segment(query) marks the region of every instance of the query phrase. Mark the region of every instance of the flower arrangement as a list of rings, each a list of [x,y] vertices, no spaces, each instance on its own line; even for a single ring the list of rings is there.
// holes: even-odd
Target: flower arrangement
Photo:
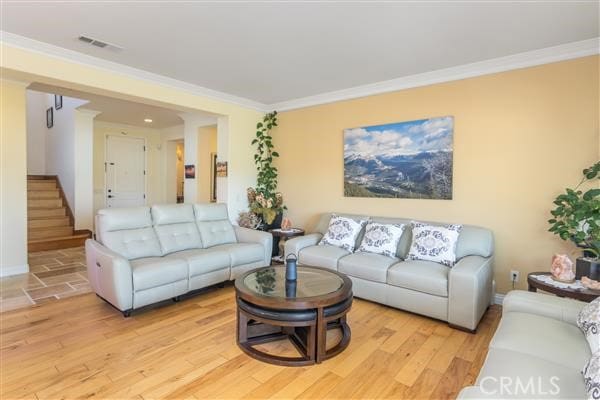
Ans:
[[[275,150],[270,133],[273,128],[277,126],[277,112],[274,111],[265,115],[262,122],[257,123],[256,138],[252,140],[252,144],[257,146],[256,153],[254,156],[255,163],[257,170],[257,183],[256,188],[247,188],[247,194],[250,211],[260,217],[264,223],[271,224],[286,208],[283,203],[283,197],[281,193],[277,191],[277,183],[278,172],[277,168],[272,165],[275,158],[280,156]]]
[[[267,194],[260,192],[253,188],[248,188],[247,193],[248,201],[251,212],[261,217],[265,223],[270,224],[274,221],[278,214],[284,212],[282,211],[287,208],[283,205],[283,195],[279,192],[271,194]]]

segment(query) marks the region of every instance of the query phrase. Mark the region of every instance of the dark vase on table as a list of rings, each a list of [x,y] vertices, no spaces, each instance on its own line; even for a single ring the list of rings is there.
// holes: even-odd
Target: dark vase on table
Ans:
[[[283,217],[283,213],[281,212],[276,215],[274,220],[269,224],[263,222],[259,227],[259,229],[267,232],[273,229],[280,229],[282,223]],[[279,245],[280,237],[273,237],[273,242],[272,257],[278,256],[279,251]]]
[[[600,280],[600,259],[594,257],[593,253],[588,252],[584,251],[584,256],[576,259],[576,279],[581,279],[581,277],[586,276],[591,279],[596,280]]]

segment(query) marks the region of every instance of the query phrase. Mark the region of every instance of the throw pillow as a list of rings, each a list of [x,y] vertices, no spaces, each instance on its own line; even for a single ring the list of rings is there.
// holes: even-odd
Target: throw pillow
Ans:
[[[456,253],[455,255],[456,246],[462,226],[454,224],[443,226],[435,226],[412,221],[412,242],[407,259],[433,261],[451,267],[455,264],[456,260]]]
[[[582,371],[584,378],[585,385],[587,393],[588,400],[600,400],[600,351],[596,351],[592,356]]]
[[[405,228],[403,224],[385,224],[373,222],[369,222],[366,227],[365,234],[357,251],[362,252],[367,252],[381,254],[390,257],[396,257],[398,244]]]
[[[589,344],[592,353],[596,353],[600,351],[600,296],[582,308],[578,316],[577,323],[578,327],[582,330]]]
[[[364,220],[356,221],[350,218],[333,215],[329,223],[328,230],[319,243],[319,245],[330,245],[342,248],[351,252],[353,252],[356,244],[356,240],[360,232],[365,225],[367,221]]]

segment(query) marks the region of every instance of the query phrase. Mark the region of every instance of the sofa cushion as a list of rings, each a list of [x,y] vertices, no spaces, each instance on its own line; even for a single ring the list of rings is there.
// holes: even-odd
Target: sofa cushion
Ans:
[[[597,351],[590,359],[583,369],[582,373],[583,373],[586,390],[588,395],[588,399],[600,399],[600,351]]]
[[[169,256],[155,257],[143,258],[131,261],[131,265],[133,278],[133,287],[134,291],[146,290],[179,281],[188,279],[188,266],[185,260]]]
[[[201,237],[202,242],[206,248],[212,247],[217,245],[235,243],[237,241],[234,229],[229,220],[220,220],[222,221],[197,222],[197,226]]]
[[[532,355],[504,349],[490,348],[485,362],[477,379],[477,384],[490,398],[501,399],[509,398],[536,399],[550,398],[557,399],[584,399],[586,395],[584,382],[580,367],[576,369],[559,363],[555,363]]]
[[[390,266],[398,262],[398,259],[378,254],[365,252],[358,252],[342,257],[338,263],[338,270],[343,273],[354,277],[376,282],[386,283],[388,270]]]
[[[528,313],[510,312],[504,314],[496,332],[490,344],[490,348],[503,349],[515,351],[569,367],[578,370],[582,368],[590,357],[591,353],[584,336],[577,326],[550,318]]]
[[[588,304],[583,307],[578,316],[577,321],[577,325],[583,332],[589,344],[592,353],[600,351],[600,296]]]
[[[154,225],[167,225],[181,223],[187,223],[195,221],[193,206],[190,204],[163,204],[161,205],[155,205],[151,207],[151,212]]]
[[[224,204],[194,204],[194,211],[196,222],[202,242],[205,248],[223,244],[236,243],[237,241],[234,229],[228,217],[227,206]]]
[[[439,263],[428,261],[408,260],[397,263],[388,269],[387,279],[387,283],[391,285],[401,287],[439,296],[448,297],[448,278],[449,268]]]
[[[456,247],[460,232],[462,229],[462,225],[453,225],[439,226],[426,224],[418,222],[412,222],[412,242],[407,259],[414,260],[421,260],[438,262],[451,267],[456,263]]]
[[[318,245],[330,245],[339,247],[350,252],[354,251],[357,241],[359,235],[366,224],[367,220],[356,221],[350,218],[334,215],[333,215],[329,223],[328,231],[324,235]]]
[[[160,257],[163,253],[157,235],[151,226],[146,228],[120,230],[103,233],[103,243],[106,247],[127,259],[132,260],[145,257]]]
[[[364,235],[363,235],[361,243],[357,251],[362,252],[369,252],[395,258],[398,250],[398,245],[406,225],[400,224],[383,224],[370,221],[366,226]]]
[[[351,253],[349,251],[335,246],[327,245],[314,245],[316,246],[311,246],[301,249],[298,256],[299,264],[321,267],[337,270],[338,266],[338,259]]]
[[[202,248],[202,243],[198,229],[195,223],[191,222],[187,223],[177,223],[166,225],[156,225],[154,228],[157,234],[163,253],[163,254],[167,254],[182,250]]]
[[[258,262],[264,262],[264,248],[262,245],[255,243],[234,243],[230,244],[225,244],[216,246],[210,249],[228,252],[232,267]]]
[[[188,264],[190,278],[223,269],[228,269],[231,265],[231,259],[229,254],[227,251],[215,247],[207,249],[195,249],[180,251],[169,255],[172,257],[184,259]]]

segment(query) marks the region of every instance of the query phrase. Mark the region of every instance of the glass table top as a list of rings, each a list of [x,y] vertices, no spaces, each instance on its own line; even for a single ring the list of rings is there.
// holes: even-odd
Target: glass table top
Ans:
[[[270,267],[259,270],[248,275],[243,280],[244,286],[254,293],[270,297],[289,298],[304,298],[324,295],[335,292],[341,288],[344,282],[341,277],[334,273],[324,270],[300,267],[297,268],[297,281],[293,282],[286,281],[285,276],[285,266],[279,266],[277,267]]]

